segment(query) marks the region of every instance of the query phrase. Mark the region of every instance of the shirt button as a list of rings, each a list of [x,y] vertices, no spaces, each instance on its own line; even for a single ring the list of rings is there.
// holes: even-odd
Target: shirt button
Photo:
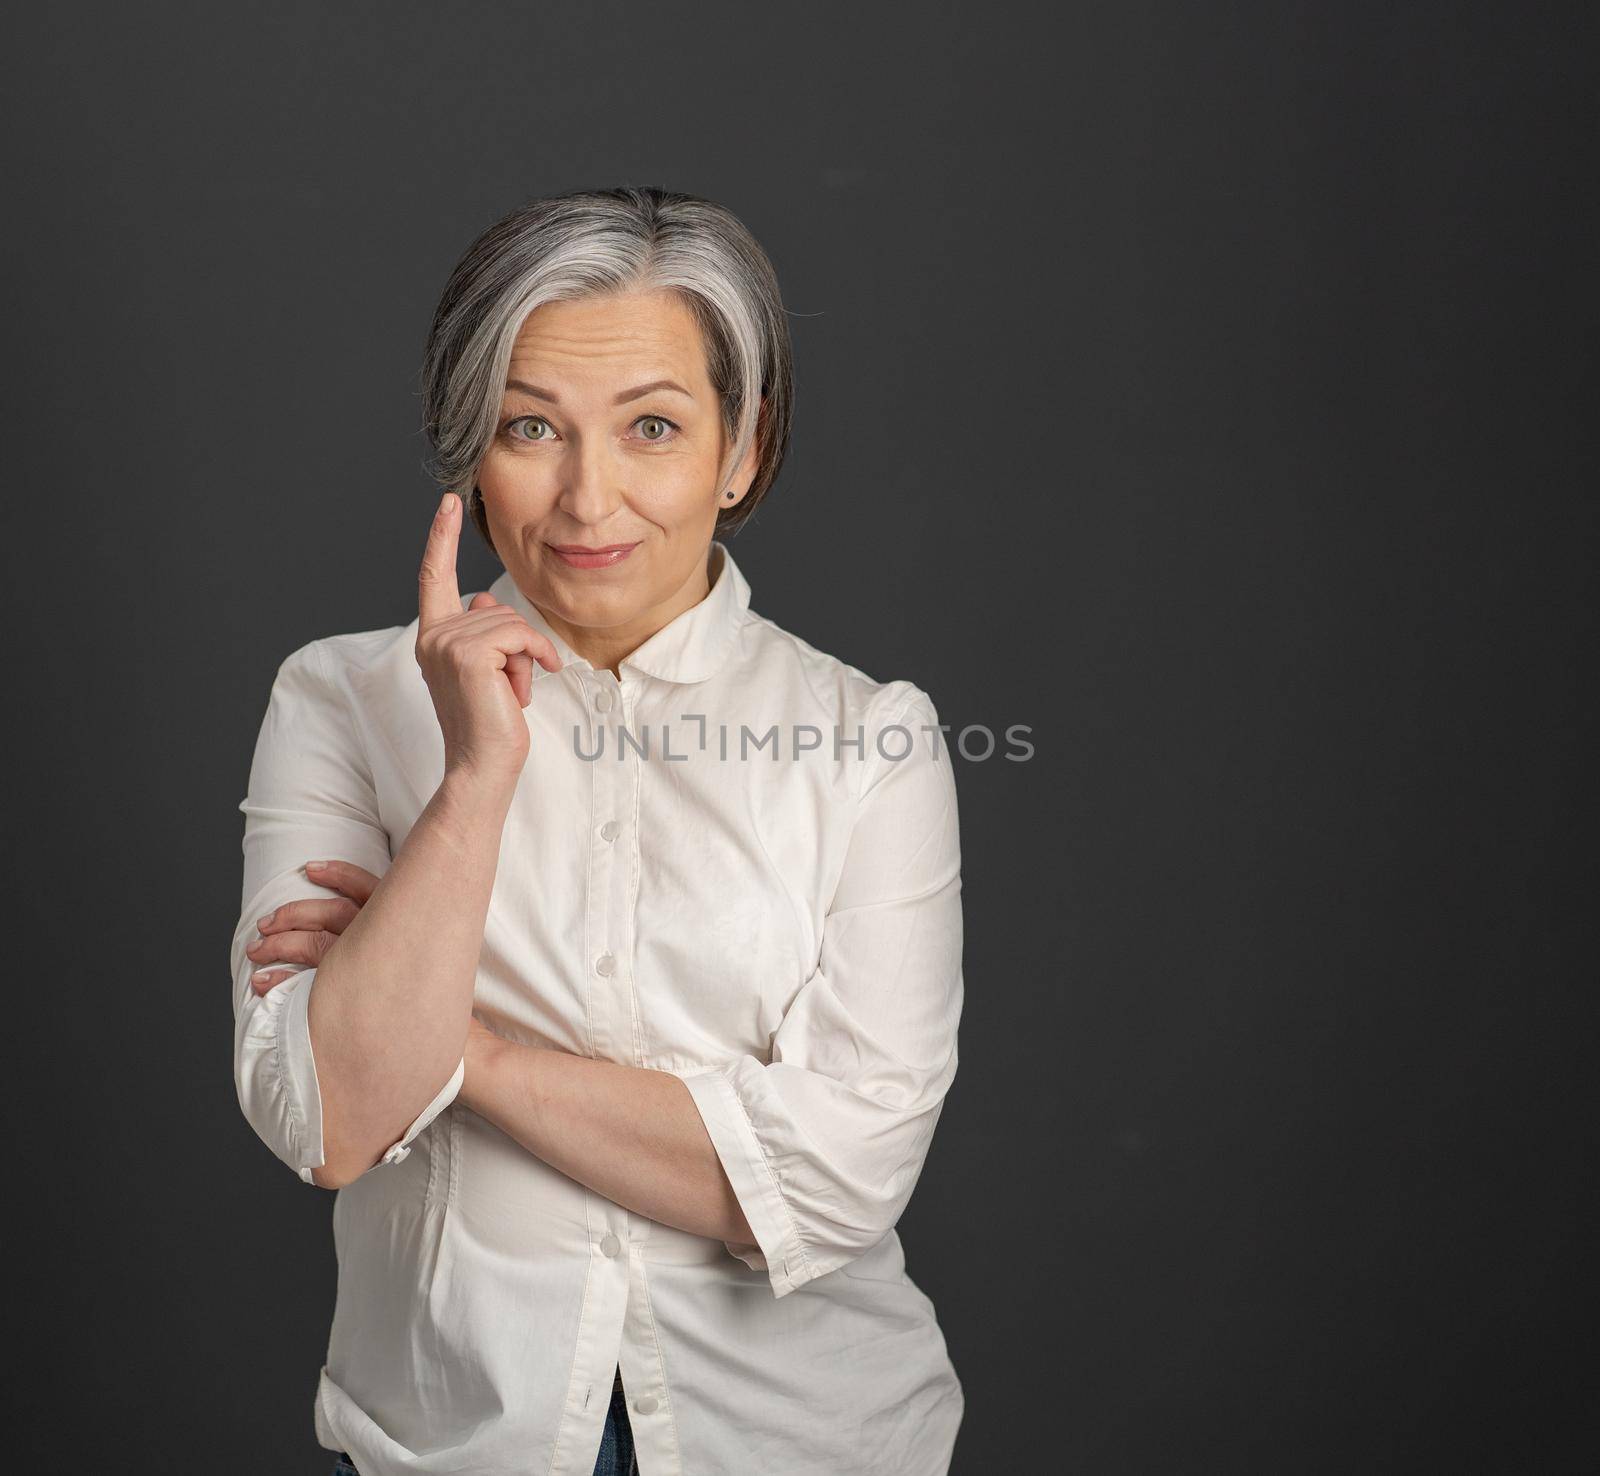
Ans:
[[[600,834],[607,842],[614,841],[620,830],[618,823],[614,820],[607,820],[600,828]]]
[[[609,952],[604,952],[595,960],[595,969],[601,976],[609,976],[613,973],[615,966],[614,955]]]
[[[634,1407],[636,1411],[642,1414],[650,1414],[658,1408],[658,1402],[655,1397],[646,1395],[635,1401]]]
[[[609,1233],[600,1241],[600,1248],[605,1257],[612,1258],[618,1256],[621,1246],[620,1240],[613,1233]]]
[[[602,688],[596,692],[594,699],[595,708],[602,712],[608,711],[612,704],[612,695],[609,690]]]

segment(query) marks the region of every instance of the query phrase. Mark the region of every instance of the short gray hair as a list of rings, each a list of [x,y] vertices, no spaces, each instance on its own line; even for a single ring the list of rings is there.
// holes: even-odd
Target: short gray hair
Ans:
[[[721,403],[724,428],[734,445],[719,473],[719,487],[756,440],[759,466],[748,492],[735,506],[717,511],[716,535],[733,532],[749,518],[775,479],[788,450],[793,402],[793,356],[786,315],[772,262],[742,222],[729,209],[700,197],[653,187],[624,187],[610,190],[576,191],[529,202],[492,224],[468,247],[445,285],[427,340],[421,377],[425,428],[433,450],[427,469],[442,488],[461,494],[483,539],[493,548],[480,497],[471,497],[479,464],[492,443],[515,340],[527,315],[546,302],[634,291],[675,291],[695,315],[705,343],[709,376]]]

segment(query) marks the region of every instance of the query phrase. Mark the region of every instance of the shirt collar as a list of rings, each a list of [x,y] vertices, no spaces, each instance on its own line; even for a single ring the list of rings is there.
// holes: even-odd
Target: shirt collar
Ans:
[[[729,655],[750,603],[750,588],[725,543],[713,539],[710,554],[710,590],[703,599],[668,622],[618,664],[646,675],[677,683],[697,683],[715,674]],[[489,586],[494,598],[515,608],[528,623],[551,640],[565,665],[579,665],[592,669],[590,661],[576,654],[519,588],[507,570]],[[534,680],[553,674],[535,662],[531,671]]]

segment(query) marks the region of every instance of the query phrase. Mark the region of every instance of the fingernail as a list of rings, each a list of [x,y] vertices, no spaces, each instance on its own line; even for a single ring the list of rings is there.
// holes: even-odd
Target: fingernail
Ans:
[[[324,861],[316,860],[305,862],[305,869],[309,870],[322,869],[328,864]]]
[[[258,930],[264,930],[272,921],[275,915],[275,911],[258,919]]]

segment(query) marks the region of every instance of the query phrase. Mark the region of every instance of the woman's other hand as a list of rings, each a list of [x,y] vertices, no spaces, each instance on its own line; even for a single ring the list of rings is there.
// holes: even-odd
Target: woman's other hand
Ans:
[[[431,526],[419,575],[419,621],[416,652],[444,737],[446,771],[463,771],[498,781],[515,780],[526,759],[530,742],[524,709],[531,698],[532,663],[536,660],[550,671],[560,670],[561,660],[550,640],[486,591],[475,595],[468,609],[462,610],[456,574],[462,502],[454,493],[446,493]]]
[[[300,898],[284,904],[257,923],[262,935],[245,950],[257,965],[281,961],[315,968],[372,894],[380,877],[354,863],[333,860],[307,863],[306,872],[315,882],[343,894],[335,898]],[[484,1071],[495,1054],[509,1044],[474,1014],[470,1017],[465,1052],[469,1070]],[[300,967],[258,968],[251,978],[252,987],[260,996],[300,971]]]
[[[259,967],[271,961],[281,961],[305,967],[319,966],[325,954],[372,894],[380,877],[353,863],[333,860],[307,863],[307,874],[313,882],[342,893],[338,898],[300,898],[282,905],[256,923],[262,936],[246,947],[246,954],[259,966],[250,981],[255,993],[262,995],[301,969]]]

